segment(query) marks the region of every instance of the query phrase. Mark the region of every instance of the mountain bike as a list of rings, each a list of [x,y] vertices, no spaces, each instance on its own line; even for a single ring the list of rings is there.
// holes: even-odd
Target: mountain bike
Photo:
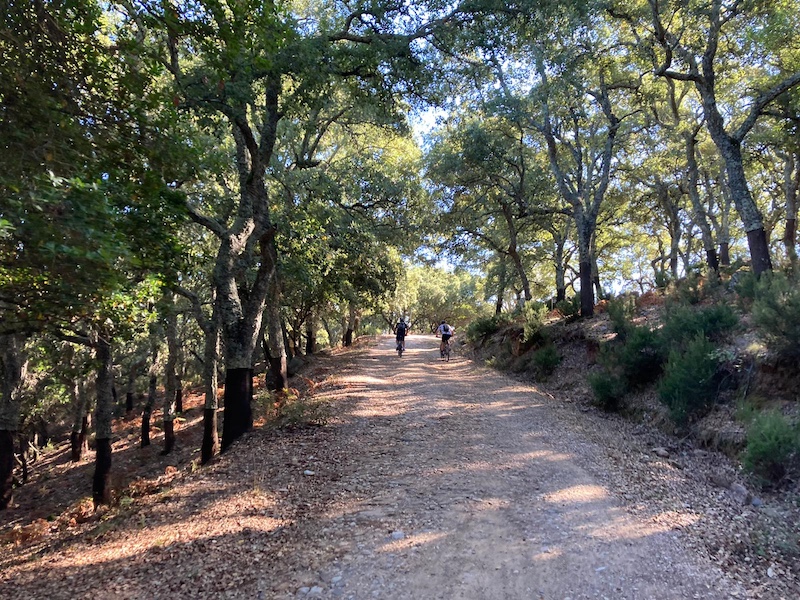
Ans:
[[[396,350],[399,356],[401,357],[404,351],[403,344],[402,342],[397,342]]]
[[[445,342],[443,342],[443,346],[440,351],[441,358],[447,362],[450,360],[451,348],[449,339]]]

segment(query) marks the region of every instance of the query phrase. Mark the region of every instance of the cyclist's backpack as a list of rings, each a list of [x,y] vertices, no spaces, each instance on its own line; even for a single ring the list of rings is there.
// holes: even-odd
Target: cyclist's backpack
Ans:
[[[449,325],[445,324],[444,323],[442,327],[442,331],[444,334],[448,334],[450,333],[450,329]]]
[[[399,324],[398,322],[396,329],[396,333],[399,335],[405,335],[406,331],[406,327],[405,323],[401,322]]]

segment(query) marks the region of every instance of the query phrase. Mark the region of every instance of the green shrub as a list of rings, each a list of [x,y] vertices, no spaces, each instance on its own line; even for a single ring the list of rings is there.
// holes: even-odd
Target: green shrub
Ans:
[[[635,307],[635,303],[633,298],[629,296],[621,296],[609,301],[607,309],[613,330],[618,334],[618,339],[624,340],[630,327]]]
[[[756,285],[756,294],[752,307],[753,321],[759,328],[768,346],[782,356],[794,359],[800,357],[800,302],[800,287],[795,279],[781,273],[763,273]]]
[[[703,335],[699,335],[687,344],[685,351],[674,349],[670,353],[663,377],[658,386],[658,391],[661,401],[668,406],[673,421],[680,426],[687,424],[693,417],[707,411],[716,399],[717,387],[715,377],[718,365],[714,346]]]
[[[509,326],[512,322],[509,316],[502,314],[477,319],[473,321],[467,326],[466,333],[467,341],[474,342],[485,341],[485,338],[497,332],[503,328]]]
[[[633,386],[642,386],[656,381],[662,372],[664,361],[660,333],[643,326],[630,326],[624,344],[617,347],[610,357],[611,365],[618,368],[628,383]]]
[[[675,294],[676,299],[682,304],[687,304],[694,305],[700,303],[707,295],[705,287],[705,279],[695,272],[691,272],[683,279],[678,282],[676,287]]]
[[[709,339],[718,339],[733,329],[738,323],[738,318],[729,305],[722,304],[717,304],[699,309],[684,305],[672,305],[664,312],[662,332],[662,340],[667,348],[682,347],[699,335]]]
[[[544,328],[548,312],[546,306],[538,303],[529,302],[525,304],[523,311],[524,321],[524,334],[523,339],[525,344],[534,345],[544,343],[547,339]]]
[[[614,374],[607,371],[596,372],[589,375],[589,384],[591,388],[598,406],[607,412],[615,412],[621,407],[621,403],[628,390],[627,385],[624,379]]]
[[[538,378],[545,378],[550,376],[561,362],[561,357],[558,353],[554,345],[548,344],[534,353],[532,361]]]
[[[576,295],[571,298],[560,301],[555,304],[554,308],[560,312],[566,319],[572,319],[577,318],[580,314],[580,297]]]
[[[752,422],[748,430],[747,439],[747,445],[743,457],[743,467],[763,483],[778,483],[786,473],[788,464],[793,456],[797,454],[800,447],[797,428],[792,426],[780,412],[774,410],[759,414]]]
[[[738,297],[741,308],[746,309],[750,308],[757,295],[757,287],[759,279],[755,274],[749,271],[738,271],[731,276],[731,284]]]

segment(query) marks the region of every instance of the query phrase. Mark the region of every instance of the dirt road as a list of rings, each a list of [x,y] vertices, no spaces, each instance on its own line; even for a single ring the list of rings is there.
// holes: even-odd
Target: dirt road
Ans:
[[[344,366],[334,366],[331,381],[318,394],[334,406],[335,417],[328,427],[292,433],[254,432],[210,466],[184,475],[162,491],[140,499],[108,520],[16,553],[0,565],[0,595],[4,598],[245,598],[460,599],[723,599],[748,597],[709,562],[686,548],[675,518],[631,509],[640,498],[619,501],[625,494],[609,476],[613,454],[593,440],[589,417],[518,382],[455,355],[451,363],[440,362],[435,337],[411,336],[402,359],[394,351],[388,336]]]
[[[433,599],[589,598],[638,599],[732,598],[739,593],[713,566],[681,549],[679,536],[651,521],[640,521],[627,514],[602,478],[604,449],[587,442],[578,431],[567,429],[549,402],[530,387],[457,357],[447,364],[438,360],[435,337],[411,336],[402,359],[392,353],[389,339],[358,360],[358,368],[345,380],[359,400],[344,431],[354,449],[375,465],[360,501],[341,522],[340,536],[358,539],[352,551],[322,570],[336,574],[313,591],[324,596],[354,598]],[[364,482],[365,471],[349,474],[355,482]]]

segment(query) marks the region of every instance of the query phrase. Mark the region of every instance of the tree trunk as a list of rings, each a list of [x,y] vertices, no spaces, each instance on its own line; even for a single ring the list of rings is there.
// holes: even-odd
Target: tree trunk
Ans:
[[[87,448],[86,432],[88,428],[88,396],[82,384],[78,382],[74,382],[72,394],[74,403],[73,422],[70,438],[71,446],[71,461],[76,463],[80,461],[84,452]]]
[[[798,188],[800,188],[800,165],[798,165],[797,154],[789,152],[784,159],[784,190],[786,201],[786,223],[784,232],[783,241],[789,261],[793,265],[797,263],[796,239],[797,231],[797,217],[798,209],[797,204]]]
[[[111,499],[111,491],[109,483],[112,460],[111,442],[113,410],[114,404],[112,390],[113,386],[112,361],[111,347],[109,341],[97,335],[94,345],[97,358],[100,364],[97,375],[97,400],[95,421],[96,443],[96,455],[95,470],[93,480],[93,499],[95,507],[101,504],[109,504]]]
[[[174,421],[176,414],[175,399],[177,387],[176,368],[178,356],[177,317],[174,307],[174,294],[168,294],[166,301],[165,330],[167,341],[168,350],[165,368],[165,391],[163,409],[164,446],[162,453],[164,455],[168,454],[173,450],[175,442]]]
[[[4,429],[0,429],[0,510],[6,509],[10,504],[12,499],[13,485],[14,450],[14,443],[15,431]]]
[[[317,342],[316,339],[316,320],[312,311],[306,319],[306,340],[305,353],[309,356],[313,355],[316,351]]]
[[[219,451],[218,414],[218,364],[220,349],[220,332],[218,315],[214,310],[205,330],[203,376],[205,391],[204,414],[204,430],[201,451],[201,463],[206,465]]]
[[[224,397],[224,413],[222,443],[222,451],[227,450],[234,441],[251,429],[253,424],[251,404],[253,390],[252,385],[252,369],[246,368],[238,368],[234,369],[227,369],[226,373]]]
[[[772,266],[767,239],[762,217],[748,187],[741,152],[741,143],[725,132],[722,117],[718,111],[713,91],[706,89],[700,89],[703,100],[707,127],[725,165],[728,189],[747,235],[751,261],[751,268],[756,275],[772,270]]]
[[[157,386],[158,346],[155,331],[151,329],[151,364],[149,370],[149,377],[148,394],[142,414],[141,433],[140,447],[144,448],[150,445],[150,422],[154,405],[156,400]]]
[[[699,192],[699,172],[696,153],[696,138],[693,132],[688,131],[684,133],[687,162],[687,190],[693,210],[692,214],[694,223],[700,228],[702,242],[709,271],[717,277],[719,276],[719,262],[710,225]]]
[[[19,396],[20,388],[25,376],[26,364],[24,353],[25,337],[8,334],[0,336],[0,481],[0,510],[8,508],[11,502],[13,493],[14,439],[19,428],[20,412],[21,406]]]
[[[356,309],[355,302],[351,302],[349,306],[349,313],[347,321],[346,329],[344,337],[344,345],[348,347],[352,345],[355,330],[356,316],[357,312]]]
[[[184,412],[183,401],[183,392],[182,379],[180,376],[176,376],[176,380],[175,403],[175,410],[177,414],[181,414]]]

